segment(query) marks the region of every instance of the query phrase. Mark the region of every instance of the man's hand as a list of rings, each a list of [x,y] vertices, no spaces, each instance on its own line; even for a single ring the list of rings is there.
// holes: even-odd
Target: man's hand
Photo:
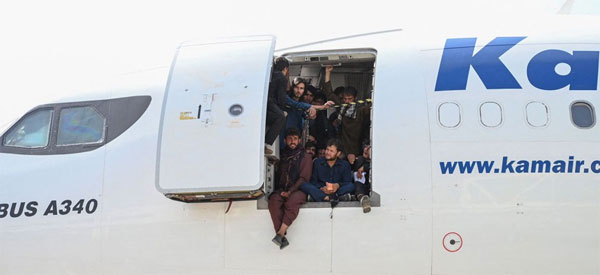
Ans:
[[[334,67],[333,65],[327,65],[325,68],[325,72],[327,73],[331,73],[333,71]]]
[[[312,108],[309,108],[308,113],[309,111],[309,118],[311,119],[315,119],[316,117],[316,112],[317,112],[315,108],[314,107],[310,107]]]
[[[335,193],[339,190],[340,186],[340,185],[336,183],[332,183],[333,187],[333,192],[331,193]]]
[[[316,143],[316,138],[314,136],[310,135],[309,134],[308,141],[315,143]]]
[[[326,182],[324,187],[321,188],[321,189],[324,193],[329,195],[335,193],[339,187],[339,185],[333,183]],[[330,186],[330,189],[326,188],[329,186]],[[337,185],[337,187],[335,186]]]
[[[329,190],[326,188],[326,186],[322,187],[319,189],[326,194],[330,194],[333,192]]]
[[[357,177],[358,179],[362,179],[363,177],[364,170],[364,166],[361,166],[357,171]]]
[[[332,101],[328,101],[328,102],[322,105],[312,105],[312,108],[319,111],[329,109],[327,108],[332,108],[330,107],[336,104]]]
[[[327,65],[325,68],[325,83],[330,82],[331,72],[332,70],[333,72],[333,66],[331,65]]]
[[[289,193],[287,192],[281,192],[280,195],[281,197],[288,198],[289,197]]]
[[[347,156],[348,162],[352,165],[353,165],[356,159],[356,156],[353,154],[348,154]]]

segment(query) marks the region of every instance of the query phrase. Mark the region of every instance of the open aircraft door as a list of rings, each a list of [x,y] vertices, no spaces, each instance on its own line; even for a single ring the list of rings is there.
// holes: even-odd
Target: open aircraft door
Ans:
[[[230,199],[250,199],[258,197],[263,194],[262,187],[265,181],[265,167],[264,148],[266,105],[275,41],[273,36],[240,37],[208,42],[185,42],[178,49],[171,68],[162,109],[157,156],[156,188],[169,198],[188,202]]]

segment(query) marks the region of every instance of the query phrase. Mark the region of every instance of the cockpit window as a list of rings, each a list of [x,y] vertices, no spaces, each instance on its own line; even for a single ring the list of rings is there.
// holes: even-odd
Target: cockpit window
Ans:
[[[61,110],[60,113],[57,142],[57,146],[75,145],[82,144],[99,143],[103,142],[105,134],[105,118],[92,107],[76,107],[74,108],[66,108]]]
[[[27,148],[42,148],[48,146],[49,140],[50,127],[52,119],[53,109],[43,109],[34,112],[28,115],[23,119],[5,135],[3,142],[3,146]]]

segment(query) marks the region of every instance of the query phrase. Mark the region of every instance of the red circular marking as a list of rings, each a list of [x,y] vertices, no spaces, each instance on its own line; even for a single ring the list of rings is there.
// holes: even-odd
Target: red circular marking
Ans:
[[[459,233],[453,232],[448,232],[450,233],[445,234],[442,240],[442,243],[445,250],[452,253],[457,252],[461,249],[463,245],[463,240]],[[447,236],[451,234],[454,234],[458,236],[460,239],[460,246],[455,250],[451,250],[446,247],[445,242]]]

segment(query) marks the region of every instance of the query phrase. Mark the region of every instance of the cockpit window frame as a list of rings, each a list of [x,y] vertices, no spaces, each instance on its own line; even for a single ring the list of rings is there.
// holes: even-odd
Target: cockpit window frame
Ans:
[[[73,102],[42,105],[34,108],[20,118],[0,136],[0,153],[27,155],[52,155],[69,154],[86,152],[95,150],[104,146],[125,132],[139,120],[148,108],[151,102],[151,96],[134,96],[128,97],[92,101]],[[63,109],[74,108],[77,107],[93,107],[105,120],[103,132],[103,138],[102,142],[61,145],[57,145],[58,131],[60,114]],[[29,115],[44,109],[52,109],[53,113],[51,121],[49,141],[47,146],[42,148],[32,148],[5,146],[4,143],[5,136],[15,128],[24,119]]]

